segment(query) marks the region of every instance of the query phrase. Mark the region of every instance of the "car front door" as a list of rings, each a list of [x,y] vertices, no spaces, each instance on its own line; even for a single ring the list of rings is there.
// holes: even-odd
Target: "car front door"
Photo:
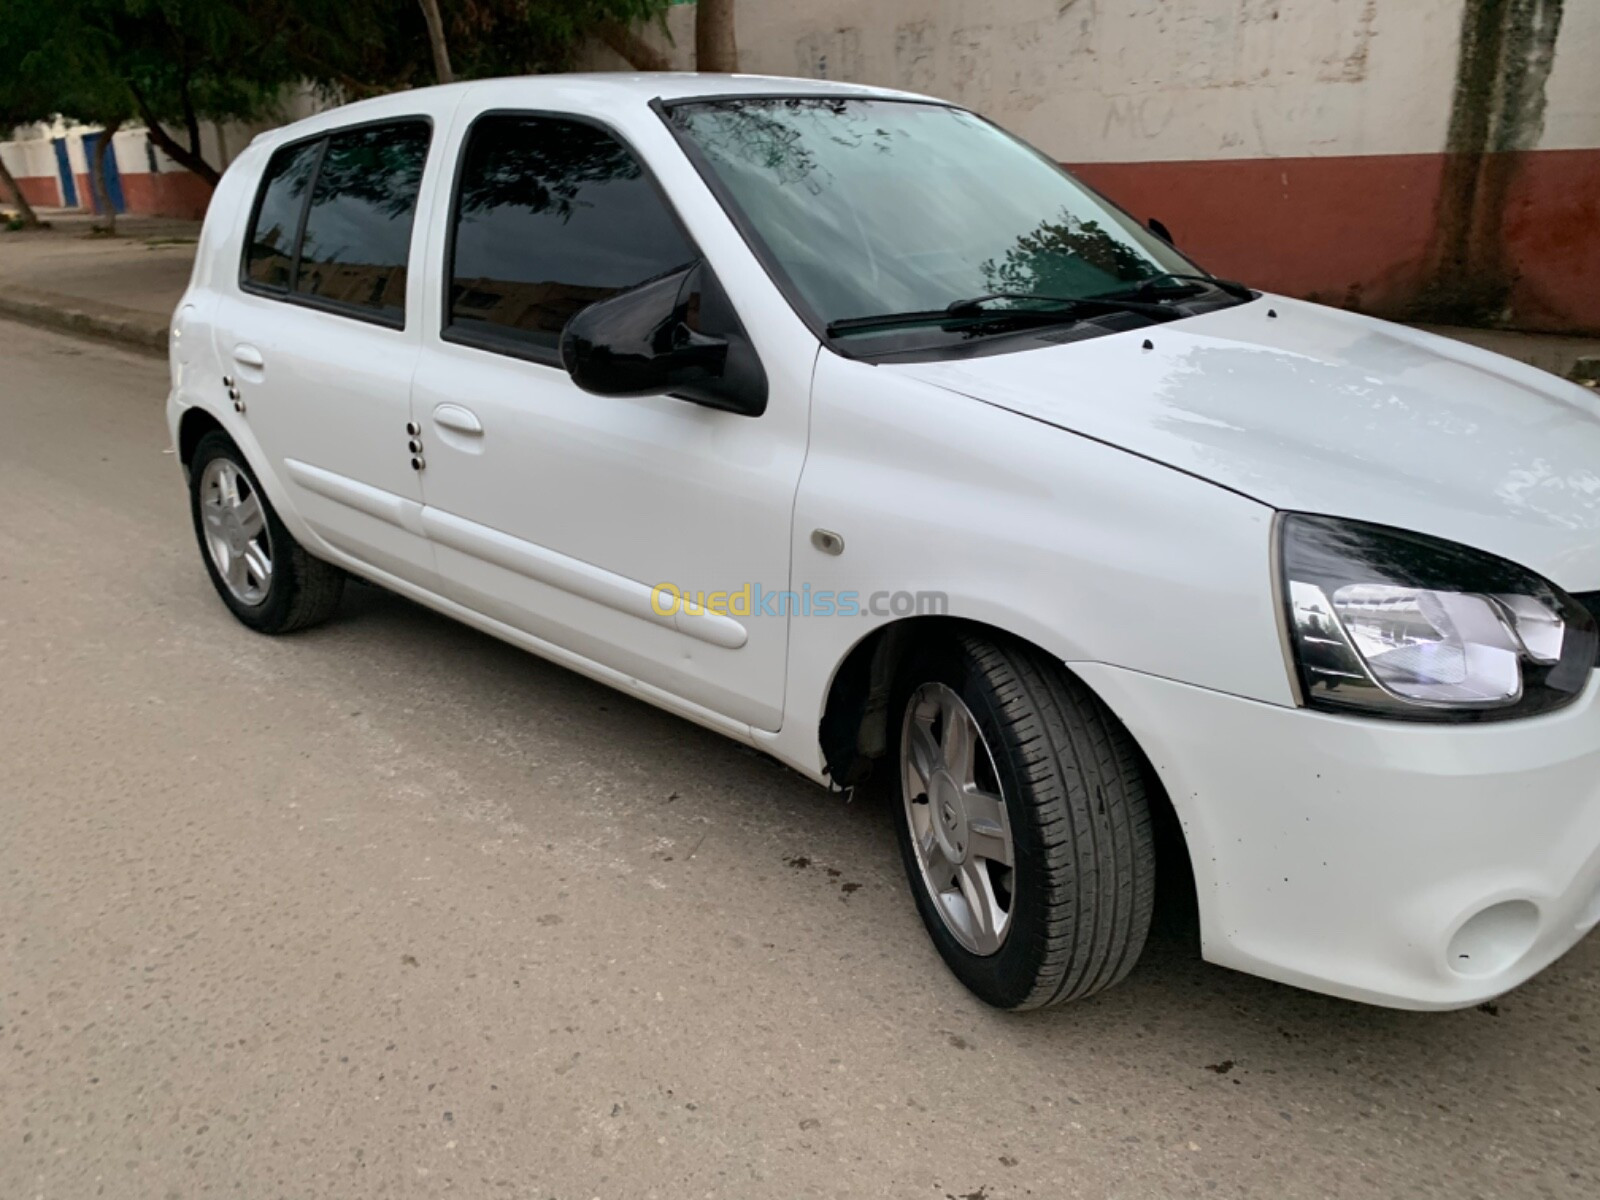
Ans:
[[[428,120],[411,119],[358,126],[277,149],[269,162],[250,216],[238,286],[226,289],[213,323],[219,357],[236,393],[244,420],[297,515],[329,546],[381,571],[433,587],[433,549],[420,530],[421,490],[409,448],[410,390],[420,345],[415,288],[409,286],[416,212],[432,134]]]
[[[447,595],[479,612],[720,716],[769,731],[780,726],[789,619],[769,599],[788,588],[791,513],[805,449],[809,374],[773,378],[768,410],[758,418],[719,411],[667,396],[601,397],[578,390],[560,364],[557,341],[567,319],[590,303],[694,261],[701,255],[643,162],[615,133],[587,120],[568,116],[491,112],[476,116],[466,133],[444,237],[441,330],[430,334],[413,393],[426,447],[424,519]],[[664,584],[685,595],[727,593],[721,612],[675,615]]]

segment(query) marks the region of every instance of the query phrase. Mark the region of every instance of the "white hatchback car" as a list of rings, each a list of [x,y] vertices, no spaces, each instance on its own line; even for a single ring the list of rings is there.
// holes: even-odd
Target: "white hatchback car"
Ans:
[[[1592,394],[1522,365],[1426,334],[1219,281],[1027,146],[962,108],[904,93],[799,80],[662,75],[517,78],[406,92],[328,112],[257,139],[222,178],[172,332],[171,431],[190,485],[195,532],[217,593],[246,626],[280,634],[328,616],[348,571],[762,750],[817,781],[847,788],[878,768],[897,780],[901,852],[923,920],[950,969],[988,1003],[1022,1009],[1090,995],[1124,977],[1142,951],[1155,887],[1154,827],[1171,815],[1192,869],[1206,959],[1353,999],[1422,1009],[1467,1006],[1524,982],[1600,921],[1600,407]]]

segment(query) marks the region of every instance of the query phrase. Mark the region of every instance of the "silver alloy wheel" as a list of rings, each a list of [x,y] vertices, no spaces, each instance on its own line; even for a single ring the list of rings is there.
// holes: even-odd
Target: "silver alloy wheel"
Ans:
[[[231,594],[242,604],[254,607],[265,601],[270,589],[273,567],[271,542],[262,505],[248,476],[232,461],[221,457],[212,459],[203,470],[200,483],[200,507],[207,550],[216,569]]]
[[[969,951],[982,957],[999,951],[1010,929],[1016,858],[1010,824],[992,753],[969,709],[954,691],[942,683],[925,683],[914,691],[907,706],[901,737],[901,764],[906,815],[923,881],[949,932]]]

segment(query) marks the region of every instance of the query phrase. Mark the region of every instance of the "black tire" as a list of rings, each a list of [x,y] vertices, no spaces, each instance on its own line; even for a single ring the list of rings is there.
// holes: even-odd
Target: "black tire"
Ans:
[[[1085,998],[1122,980],[1134,966],[1144,946],[1153,911],[1155,865],[1145,761],[1130,736],[1099,699],[1057,663],[1020,644],[963,636],[913,649],[899,673],[893,708],[898,832],[903,859],[920,914],[938,950],[954,974],[983,1001],[1002,1009],[1027,1010]],[[1009,877],[1009,928],[997,951],[986,956],[971,952],[952,934],[924,879],[913,844],[900,749],[908,703],[920,686],[932,683],[950,687],[967,707],[988,746],[1011,829],[1015,863]]]
[[[218,595],[241,623],[256,631],[272,635],[288,633],[317,624],[331,616],[338,609],[346,577],[343,571],[310,555],[288,532],[261,488],[251,467],[230,437],[216,430],[200,439],[189,467],[191,514],[202,560]],[[207,465],[220,458],[228,460],[241,471],[261,506],[271,549],[271,579],[264,597],[256,604],[245,603],[229,589],[209,551],[202,518],[202,482]]]

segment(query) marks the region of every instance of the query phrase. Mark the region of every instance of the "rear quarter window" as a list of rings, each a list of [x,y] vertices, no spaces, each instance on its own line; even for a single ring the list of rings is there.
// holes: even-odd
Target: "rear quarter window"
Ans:
[[[263,289],[286,291],[290,286],[299,222],[314,174],[322,143],[318,141],[281,149],[272,155],[263,178],[246,243],[245,279]]]

